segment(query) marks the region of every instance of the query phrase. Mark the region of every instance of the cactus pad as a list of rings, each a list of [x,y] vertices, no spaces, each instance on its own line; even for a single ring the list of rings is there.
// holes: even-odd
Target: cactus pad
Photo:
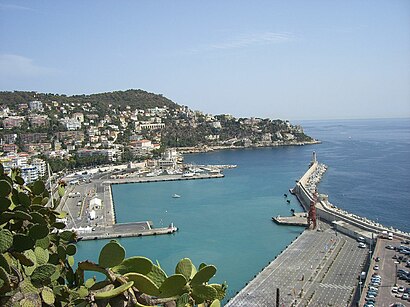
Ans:
[[[191,284],[193,285],[197,285],[202,284],[207,282],[215,275],[216,271],[216,267],[212,265],[208,265],[204,267],[199,271],[196,274],[192,279]]]
[[[5,197],[9,195],[12,191],[12,186],[9,182],[8,180],[3,179],[1,180],[0,181],[0,197]]]
[[[118,287],[108,291],[96,293],[95,294],[94,296],[96,300],[107,299],[112,298],[124,292],[133,286],[134,282],[132,281],[129,282],[124,284]]]
[[[77,250],[76,246],[73,244],[69,244],[68,246],[67,244],[66,250],[66,254],[70,256],[75,255],[75,254]]]
[[[95,279],[93,278],[89,278],[91,279],[87,279],[85,282],[85,286],[88,288],[91,288],[95,283]]]
[[[99,258],[99,265],[104,266],[102,267],[110,268],[119,265],[124,260],[125,256],[125,250],[117,241],[113,240],[112,240],[103,247],[100,253]]]
[[[191,289],[193,290],[192,295],[203,300],[213,300],[216,298],[217,294],[217,290],[216,290],[212,287],[208,285],[196,285]]]
[[[31,205],[31,201],[29,197],[26,193],[22,192],[20,192],[18,193],[18,197],[20,204],[21,204],[26,207],[29,207]]]
[[[160,296],[160,291],[158,287],[151,279],[144,275],[139,273],[128,273],[123,276],[128,279],[126,280],[133,281],[134,283],[134,287],[136,287],[139,291],[148,295],[156,296]]]
[[[151,260],[147,258],[138,256],[134,256],[136,257],[132,257],[124,259],[120,264],[112,268],[113,271],[122,275],[126,273],[134,272],[135,273],[139,273],[145,275],[149,273],[151,271],[153,264]]]
[[[9,230],[5,229],[1,229],[0,232],[0,253],[4,253],[5,252],[12,246],[13,242],[13,236],[11,232]]]
[[[186,293],[182,295],[177,299],[176,304],[177,306],[175,307],[183,307],[190,306],[192,305],[188,305],[190,298],[189,294],[187,293]]]
[[[46,250],[40,247],[35,247],[34,252],[38,265],[42,265],[47,263],[49,259],[49,254],[48,250]]]
[[[56,266],[51,264],[45,264],[37,267],[33,272],[31,276],[31,279],[33,283],[41,283],[45,282],[54,274],[56,270]]]
[[[225,297],[226,293],[226,287],[220,284],[209,284],[209,286],[213,287],[217,292],[217,294],[216,299],[221,300]]]
[[[1,252],[0,255],[0,267],[4,268],[7,273],[10,273],[11,271],[9,262],[6,258]]]
[[[73,231],[69,231],[67,230],[60,233],[60,238],[65,241],[68,242],[73,242],[75,239],[75,233]]]
[[[46,303],[48,305],[53,305],[55,302],[55,297],[53,292],[52,289],[48,288],[49,287],[44,287],[42,291],[41,292],[41,296],[45,304]]]
[[[39,195],[43,193],[45,189],[45,185],[43,181],[37,180],[39,181],[34,182],[33,186],[32,187],[32,191],[35,195]]]
[[[151,271],[147,274],[145,275],[149,278],[156,284],[158,289],[167,277],[166,273],[158,266],[156,265],[152,265]]]
[[[30,249],[34,246],[34,242],[28,235],[18,233],[13,236],[13,244],[14,250],[18,252],[22,252],[26,250]]]
[[[175,273],[178,274],[182,274],[186,279],[188,281],[193,278],[193,277],[196,273],[196,269],[192,262],[189,258],[184,258],[180,260],[175,269]]]
[[[43,215],[37,212],[31,212],[30,214],[32,218],[32,222],[33,220],[36,224],[37,223],[44,225],[47,225],[47,222]]]
[[[164,281],[160,287],[159,289],[160,293],[159,297],[165,298],[174,296],[180,294],[182,291],[187,282],[185,276],[181,274],[176,274],[171,276],[170,276],[166,279]]]
[[[10,207],[11,203],[11,202],[8,198],[2,197],[0,197],[0,213],[5,211]]]
[[[67,259],[68,263],[71,267],[74,266],[75,261],[73,256],[68,256]]]
[[[36,246],[40,247],[44,249],[48,249],[50,245],[50,240],[48,236],[45,237],[41,239],[36,240],[35,246]]]
[[[49,233],[49,229],[46,225],[38,224],[34,224],[29,230],[29,235],[33,240],[37,240],[45,238]]]

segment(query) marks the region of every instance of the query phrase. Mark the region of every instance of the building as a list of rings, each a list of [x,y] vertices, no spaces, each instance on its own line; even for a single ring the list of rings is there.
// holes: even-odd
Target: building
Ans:
[[[29,121],[31,126],[34,127],[46,126],[47,125],[49,120],[47,115],[34,115],[29,117]]]
[[[136,129],[137,131],[144,130],[151,130],[162,129],[166,126],[165,125],[164,123],[136,123]]]
[[[17,127],[20,127],[25,120],[26,120],[24,116],[12,116],[5,118],[3,121],[3,125],[5,129],[9,129]]]
[[[85,122],[84,121],[84,114],[82,113],[75,113],[73,114],[72,115],[72,119],[73,119],[81,123]]]
[[[36,101],[30,101],[29,103],[29,107],[31,111],[43,111],[43,103],[40,101],[34,100]]]
[[[45,161],[41,159],[37,158],[35,158],[31,161],[31,165],[37,168],[38,174],[40,177],[44,177],[46,174],[47,170],[47,166]]]
[[[65,118],[61,120],[61,122],[66,128],[66,129],[71,131],[73,130],[77,130],[81,128],[81,122],[75,119]]]
[[[0,146],[2,151],[7,153],[8,152],[12,152],[16,153],[18,149],[18,146],[15,144],[4,144]]]
[[[38,180],[39,176],[39,174],[37,168],[31,165],[27,165],[29,166],[23,167],[21,169],[21,176],[24,180],[26,184],[28,184]]]
[[[24,133],[20,134],[20,139],[21,143],[25,144],[32,143],[46,142],[48,140],[48,136],[47,133]]]
[[[152,149],[153,147],[153,145],[151,141],[149,140],[144,139],[142,140],[135,141],[135,148],[142,149]]]

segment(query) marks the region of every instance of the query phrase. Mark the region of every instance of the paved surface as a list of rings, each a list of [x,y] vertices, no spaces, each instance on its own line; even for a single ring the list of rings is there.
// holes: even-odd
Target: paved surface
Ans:
[[[270,307],[276,305],[276,289],[280,288],[280,300],[281,306],[347,306],[351,303],[353,294],[358,284],[358,278],[368,254],[368,249],[361,249],[357,247],[357,242],[353,239],[341,234],[336,235],[334,231],[328,227],[321,225],[325,230],[321,232],[317,231],[305,231],[283,252],[270,264],[236,296],[228,302],[227,306],[263,306]]]
[[[397,263],[393,258],[394,254],[398,256],[402,254],[394,250],[386,249],[386,245],[401,246],[400,241],[396,240],[378,239],[378,241],[375,250],[373,259],[370,265],[369,273],[364,286],[363,293],[364,293],[360,305],[363,306],[365,297],[370,281],[370,277],[375,271],[381,276],[381,284],[379,288],[379,293],[376,299],[376,306],[388,306],[393,303],[400,302],[406,306],[410,306],[410,302],[403,301],[400,297],[396,297],[397,293],[392,293],[391,288],[396,285],[406,287],[410,287],[409,282],[397,279],[396,276],[396,264],[398,269],[403,269],[408,270],[410,269],[405,267],[405,262]],[[382,258],[378,263],[373,260],[377,257]],[[376,271],[373,267],[378,264],[380,268]]]

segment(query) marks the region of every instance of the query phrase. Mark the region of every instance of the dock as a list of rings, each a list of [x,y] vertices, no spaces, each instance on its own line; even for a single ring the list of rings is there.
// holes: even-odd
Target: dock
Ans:
[[[282,217],[280,216],[272,217],[272,220],[276,223],[281,225],[296,226],[308,227],[307,217],[307,213],[303,212],[304,213],[296,213],[292,216],[288,217]]]
[[[172,224],[168,227],[155,228],[151,228],[151,225],[149,221],[144,222],[136,222],[116,224],[104,228],[104,231],[93,231],[85,233],[80,234],[81,240],[86,240],[109,239],[118,238],[135,237],[139,237],[153,235],[172,234],[178,231],[178,228],[172,225]]]

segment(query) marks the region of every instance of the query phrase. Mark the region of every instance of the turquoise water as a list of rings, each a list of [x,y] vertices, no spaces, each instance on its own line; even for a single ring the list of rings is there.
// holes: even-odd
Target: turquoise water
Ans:
[[[127,248],[127,255],[145,255],[153,260],[157,259],[168,273],[172,273],[177,262],[184,257],[189,257],[198,265],[202,262],[215,264],[218,270],[215,282],[228,281],[230,297],[238,291],[290,243],[303,230],[298,227],[278,226],[271,221],[271,215],[289,215],[291,207],[300,211],[300,205],[291,197],[291,205],[287,204],[283,196],[307,168],[313,149],[317,152],[320,161],[330,166],[322,181],[320,191],[329,194],[331,201],[340,207],[369,218],[376,219],[387,225],[394,225],[403,230],[410,231],[408,204],[410,200],[410,187],[408,174],[410,174],[410,120],[376,121],[304,122],[305,132],[324,141],[321,145],[222,151],[203,154],[187,155],[184,161],[202,164],[237,164],[238,168],[225,171],[225,178],[217,179],[119,185],[112,186],[118,222],[152,220],[156,226],[166,226],[172,222],[181,229],[177,234],[167,236],[121,239],[121,244]],[[100,248],[107,242],[101,241],[79,242],[78,260],[86,258],[97,261]],[[179,199],[171,198],[174,193],[181,195]]]

